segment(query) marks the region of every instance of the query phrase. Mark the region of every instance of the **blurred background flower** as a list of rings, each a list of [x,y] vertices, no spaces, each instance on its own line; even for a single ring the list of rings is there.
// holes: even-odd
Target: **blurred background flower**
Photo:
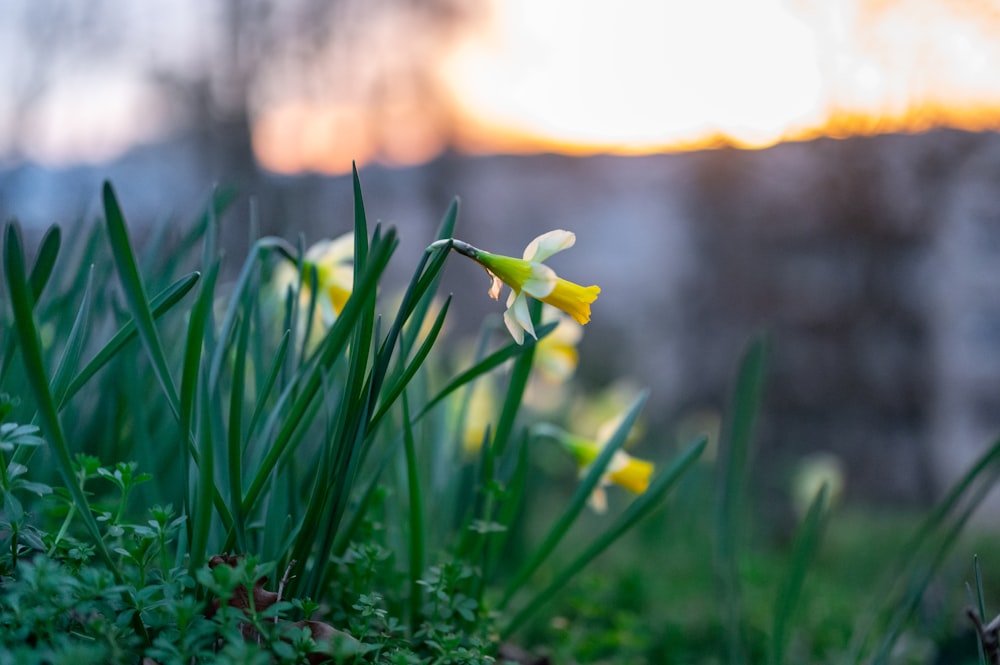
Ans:
[[[354,234],[350,232],[333,239],[323,239],[309,247],[302,258],[301,276],[299,267],[286,260],[281,260],[275,265],[271,279],[271,288],[281,302],[287,292],[298,293],[297,314],[299,318],[298,330],[301,338],[305,334],[310,315],[310,307],[314,307],[311,326],[308,332],[308,338],[313,346],[320,341],[327,330],[331,327],[350,296],[353,288]],[[316,284],[315,294],[311,287]]]
[[[827,452],[820,452],[806,456],[798,462],[792,477],[791,490],[793,507],[800,518],[804,517],[813,501],[825,484],[828,488],[827,508],[837,504],[841,498],[845,487],[846,476],[843,464],[837,456]]]

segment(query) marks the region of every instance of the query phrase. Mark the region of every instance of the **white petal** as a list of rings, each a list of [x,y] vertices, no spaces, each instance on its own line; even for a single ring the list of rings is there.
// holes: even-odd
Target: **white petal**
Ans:
[[[530,275],[521,287],[522,292],[540,299],[545,297],[552,293],[557,283],[557,276],[554,270],[540,263],[532,264]]]
[[[531,261],[543,261],[554,254],[565,249],[572,247],[575,243],[575,233],[563,230],[553,230],[537,237],[529,243],[523,254],[523,259]]]
[[[607,500],[606,493],[602,485],[598,485],[592,492],[588,499],[588,503],[593,510],[599,514],[604,514],[607,510]]]
[[[523,343],[523,334],[515,333],[515,328],[519,331],[525,331],[533,337],[537,338],[533,326],[526,296],[522,293],[514,296],[513,301],[508,297],[508,308],[504,314],[504,319],[506,324],[512,335],[519,343]]]
[[[307,249],[305,256],[306,261],[322,265],[332,266],[353,261],[354,245],[354,235],[352,231],[333,239],[326,239],[319,241]]]
[[[618,449],[613,455],[612,459],[607,468],[607,473],[610,474],[616,473],[626,468],[629,464],[631,457],[626,453]]]
[[[336,319],[337,315],[333,305],[328,298],[322,297],[317,298],[317,310],[314,316],[318,316],[323,324],[324,328],[328,328],[332,326]],[[308,299],[304,306],[308,308]]]
[[[298,284],[299,274],[298,269],[296,265],[287,261],[281,261],[274,266],[272,276],[272,280],[275,290],[279,297],[284,298],[286,292],[289,287],[297,288]]]
[[[517,344],[522,345],[524,342],[524,330],[518,323],[510,310],[506,310],[503,315],[504,322],[508,330]]]

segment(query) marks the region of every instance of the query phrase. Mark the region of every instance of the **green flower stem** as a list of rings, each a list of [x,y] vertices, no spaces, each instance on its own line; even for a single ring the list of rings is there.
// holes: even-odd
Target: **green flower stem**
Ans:
[[[580,483],[563,513],[557,521],[550,529],[545,539],[515,574],[506,588],[499,606],[502,610],[555,549],[580,514],[592,492],[597,486],[614,455],[621,447],[635,422],[648,394],[644,392],[636,400],[626,413],[619,426],[593,463],[587,474]]]
[[[819,544],[829,507],[829,485],[825,482],[814,498],[795,538],[789,569],[786,577],[779,590],[775,605],[771,636],[770,663],[774,665],[782,665],[785,661],[789,632],[789,626],[802,591],[808,567]]]
[[[507,639],[529,618],[568,582],[608,547],[615,542],[628,530],[658,507],[667,493],[702,454],[707,444],[707,439],[703,437],[693,443],[675,460],[671,466],[654,480],[646,492],[634,500],[614,524],[565,568],[556,575],[551,582],[534,596],[524,608],[520,610],[500,632],[501,639]]]
[[[418,464],[407,396],[404,390],[402,395],[403,427],[409,501],[410,533],[409,543],[410,607],[411,635],[417,632],[421,619],[422,590],[419,582],[423,574],[425,550],[424,503],[420,484]]]
[[[718,499],[716,505],[716,575],[720,588],[726,634],[726,646],[728,661],[733,664],[745,662],[741,605],[741,584],[738,567],[738,541],[743,525],[743,512],[749,453],[762,394],[767,343],[761,338],[751,343],[745,352],[738,372],[732,410],[719,466]]]

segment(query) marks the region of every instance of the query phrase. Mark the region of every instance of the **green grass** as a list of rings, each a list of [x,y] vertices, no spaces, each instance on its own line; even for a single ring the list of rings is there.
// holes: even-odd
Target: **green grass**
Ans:
[[[966,582],[975,583],[977,603],[988,608],[998,589],[997,542],[962,535],[997,471],[999,443],[927,514],[880,516],[836,506],[828,488],[818,493],[801,521],[786,532],[768,525],[751,484],[756,417],[767,382],[767,343],[751,339],[735,378],[717,462],[704,461],[708,433],[678,443],[655,431],[639,450],[659,450],[648,486],[635,496],[610,486],[611,511],[596,516],[587,505],[608,484],[642,416],[643,394],[625,406],[589,466],[581,470],[557,443],[562,435],[588,439],[566,408],[546,414],[532,398],[543,386],[536,365],[559,336],[536,300],[528,308],[538,337],[518,344],[488,318],[470,359],[445,324],[463,305],[438,292],[443,268],[454,254],[460,205],[453,203],[419,256],[396,257],[397,231],[369,223],[360,180],[354,173],[354,204],[337,233],[354,232],[347,264],[276,237],[257,238],[239,266],[224,261],[216,241],[232,194],[217,193],[203,216],[178,238],[137,250],[112,185],[103,187],[104,220],[93,226],[49,230],[31,261],[16,223],[5,227],[0,332],[0,662],[134,662],[145,656],[160,662],[493,662],[506,642],[526,646],[559,662],[836,663],[922,662],[961,631]],[[476,419],[472,389],[494,386],[478,450],[468,451],[464,428]],[[396,295],[382,279],[391,261],[408,261],[413,276]],[[549,386],[559,403],[592,398],[582,385]],[[350,298],[334,307],[337,288],[350,290]],[[981,572],[971,570],[972,553],[980,554]]]
[[[376,662],[488,662],[499,646],[496,635],[513,635],[594,557],[657,508],[704,447],[695,444],[546,588],[525,585],[568,532],[638,414],[637,403],[532,558],[512,582],[502,557],[532,492],[525,480],[532,464],[531,416],[523,407],[537,340],[516,344],[504,334],[486,333],[480,358],[458,368],[440,338],[452,302],[436,293],[458,218],[457,202],[446,211],[437,235],[414,261],[413,276],[398,300],[383,292],[382,278],[399,242],[394,228],[370,227],[356,173],[351,277],[345,287],[338,266],[278,238],[258,238],[231,282],[215,240],[228,197],[218,196],[198,223],[163,257],[136,250],[112,185],[103,186],[104,220],[71,243],[84,253],[67,259],[58,228],[48,234],[30,264],[16,223],[5,227],[3,264],[9,305],[2,309],[4,446],[4,510],[0,541],[4,626],[8,634],[34,635],[38,661],[75,650],[74,634],[101,659],[128,661],[140,654],[184,660],[241,660],[247,647],[289,663],[320,654]],[[465,458],[460,444],[466,388],[487,377],[505,386],[477,460]],[[48,614],[26,614],[25,597],[49,598],[31,585],[59,580],[71,597],[42,602]],[[425,513],[447,499],[457,507],[452,521],[431,524]],[[536,303],[532,310],[540,341],[553,331]],[[91,620],[67,611],[65,603],[94,604]],[[347,287],[351,295],[334,309],[333,288]]]

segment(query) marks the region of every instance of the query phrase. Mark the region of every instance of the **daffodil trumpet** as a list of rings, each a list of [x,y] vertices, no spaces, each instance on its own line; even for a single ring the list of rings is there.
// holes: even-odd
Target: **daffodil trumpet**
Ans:
[[[490,277],[491,281],[488,295],[498,301],[503,284],[509,286],[511,290],[504,315],[505,324],[516,342],[522,345],[525,332],[537,339],[527,301],[528,296],[546,303],[568,314],[578,323],[582,325],[589,322],[591,315],[590,305],[597,299],[601,289],[595,285],[585,287],[561,278],[549,267],[542,263],[546,258],[575,244],[575,233],[563,230],[554,230],[536,237],[526,248],[521,259],[486,252],[460,240],[448,239],[435,242],[428,249],[447,247],[474,260],[484,268]]]
[[[589,498],[589,503],[596,512],[603,513],[607,508],[607,500],[604,488],[611,484],[615,484],[635,494],[642,494],[648,489],[655,467],[652,462],[634,457],[619,449],[614,452],[597,485]],[[543,423],[533,427],[532,432],[537,436],[546,436],[559,442],[562,446],[577,462],[580,476],[585,476],[604,449],[607,443],[588,439],[571,434],[560,428]]]

